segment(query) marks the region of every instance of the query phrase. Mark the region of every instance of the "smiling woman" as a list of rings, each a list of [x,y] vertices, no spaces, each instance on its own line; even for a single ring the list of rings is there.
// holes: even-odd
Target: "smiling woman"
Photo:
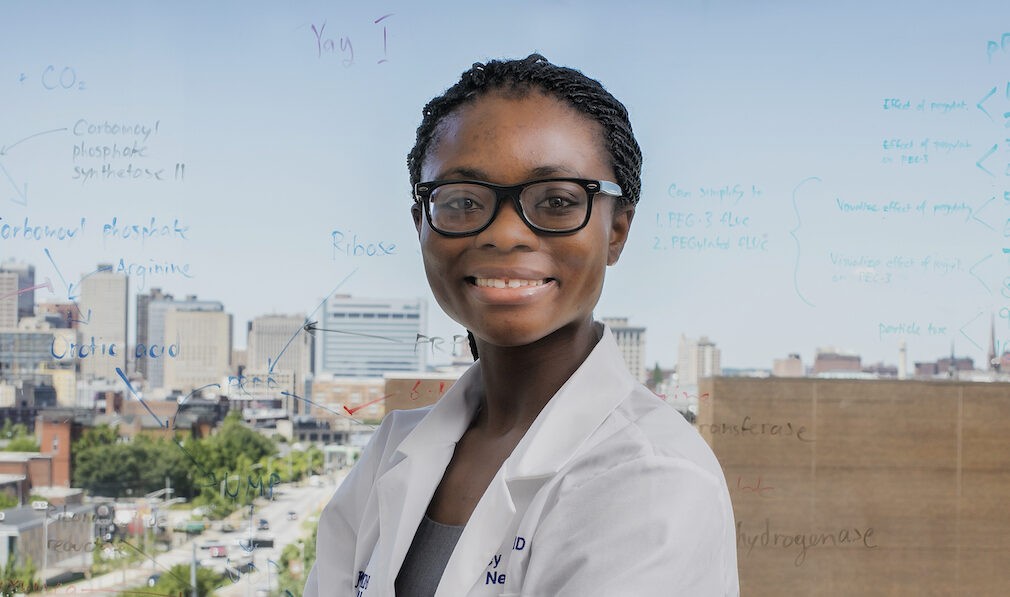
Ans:
[[[639,197],[641,157],[625,108],[596,81],[535,54],[525,59],[476,64],[458,83],[425,107],[415,146],[407,159],[415,198],[411,209],[427,278],[435,298],[448,315],[468,329],[476,362],[434,407],[390,413],[320,519],[317,563],[307,581],[305,595],[410,596],[505,595],[737,595],[736,532],[724,475],[710,449],[680,415],[635,380],[627,370],[609,328],[593,320],[608,266],[616,264],[627,241]]]

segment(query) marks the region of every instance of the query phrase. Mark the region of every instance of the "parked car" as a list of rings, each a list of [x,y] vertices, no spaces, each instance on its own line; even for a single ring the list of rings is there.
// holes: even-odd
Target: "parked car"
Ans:
[[[247,537],[238,540],[238,544],[243,550],[250,551],[257,548],[268,548],[274,546],[274,540],[272,536],[258,535],[251,539]]]
[[[160,573],[156,573],[149,576],[146,582],[148,587],[154,587],[157,583],[160,578],[161,574]]]
[[[297,513],[294,511],[288,511],[287,514],[287,519],[290,520],[296,520],[297,518]]]

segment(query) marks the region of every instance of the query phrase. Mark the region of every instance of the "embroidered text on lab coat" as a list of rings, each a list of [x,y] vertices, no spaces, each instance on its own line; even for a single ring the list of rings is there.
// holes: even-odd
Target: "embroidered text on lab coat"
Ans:
[[[495,584],[502,585],[506,582],[506,574],[498,571],[502,558],[503,553],[498,553],[493,556],[487,567],[491,570],[486,570],[485,585]],[[526,547],[526,541],[524,537],[516,536],[513,546],[513,550],[520,551]]]

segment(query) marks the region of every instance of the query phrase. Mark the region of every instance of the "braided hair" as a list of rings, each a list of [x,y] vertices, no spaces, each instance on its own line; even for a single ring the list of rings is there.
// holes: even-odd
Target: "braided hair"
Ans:
[[[423,117],[417,131],[415,144],[407,157],[411,188],[419,182],[423,161],[432,144],[437,142],[438,126],[442,120],[463,105],[491,92],[499,92],[511,97],[523,98],[535,89],[558,99],[600,124],[604,132],[604,146],[608,153],[625,201],[636,205],[640,198],[642,157],[641,150],[634,136],[627,109],[598,82],[577,70],[552,64],[544,56],[534,53],[523,59],[513,60],[492,60],[485,63],[475,63],[470,70],[463,73],[459,81],[441,95],[429,101],[422,111]]]
[[[574,69],[553,64],[540,54],[534,53],[523,59],[511,60],[492,60],[485,63],[474,63],[472,68],[462,74],[460,80],[441,95],[430,100],[422,111],[422,121],[417,130],[415,144],[407,156],[411,190],[419,182],[423,161],[433,144],[437,143],[438,125],[458,108],[492,92],[502,93],[508,97],[523,98],[533,91],[538,90],[561,101],[600,124],[604,132],[604,147],[607,151],[619,185],[624,193],[622,200],[633,205],[640,200],[642,154],[633,132],[627,109],[597,81]],[[478,358],[476,340],[468,329],[468,340],[474,359]]]

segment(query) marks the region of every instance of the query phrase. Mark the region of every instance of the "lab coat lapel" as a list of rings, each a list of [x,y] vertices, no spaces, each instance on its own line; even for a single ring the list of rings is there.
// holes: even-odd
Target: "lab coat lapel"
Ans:
[[[460,379],[436,404],[432,410],[402,442],[392,457],[391,467],[375,481],[378,501],[379,535],[369,568],[382,574],[380,595],[393,595],[395,578],[401,566],[421,520],[452,456],[457,442],[470,423],[477,406],[475,395],[469,388],[480,386],[479,366],[468,370]]]
[[[379,520],[379,538],[373,557],[380,566],[375,570],[384,570],[382,584],[384,589],[379,595],[393,595],[393,583],[423,515],[426,510],[438,482],[453,453],[453,444],[438,446],[426,453],[403,458],[377,481]]]
[[[448,562],[434,597],[455,597],[468,594],[474,583],[482,581],[474,574],[481,574],[493,557],[497,554],[505,537],[504,533],[510,526],[516,513],[516,508],[504,475],[504,469],[499,469],[471,516]]]

